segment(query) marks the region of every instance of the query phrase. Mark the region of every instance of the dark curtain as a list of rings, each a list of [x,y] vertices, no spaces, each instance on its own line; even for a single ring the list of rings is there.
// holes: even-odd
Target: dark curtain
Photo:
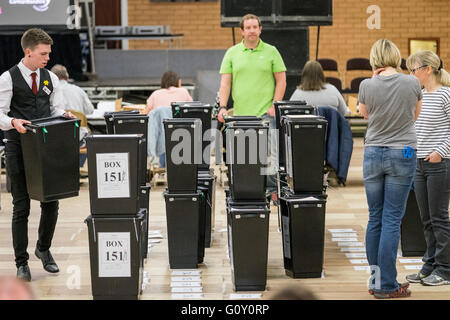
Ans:
[[[56,64],[61,64],[66,67],[71,78],[72,78],[76,81],[84,81],[88,80],[82,71],[82,61],[80,39],[78,32],[58,32],[56,33],[48,32],[54,42],[52,46],[52,51],[49,63],[46,67],[49,69]],[[0,34],[0,74],[8,70],[22,59],[24,55],[20,43],[20,41],[22,34]]]

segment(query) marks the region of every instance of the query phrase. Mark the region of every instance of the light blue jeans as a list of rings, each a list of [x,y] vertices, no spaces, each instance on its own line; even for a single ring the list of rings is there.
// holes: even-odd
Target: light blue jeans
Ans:
[[[369,211],[369,219],[366,232],[366,255],[373,275],[369,284],[369,288],[377,292],[386,293],[398,291],[399,285],[397,281],[396,261],[400,234],[401,221],[405,211],[407,198],[409,194],[413,179],[416,165],[416,153],[404,156],[402,149],[393,149],[386,147],[366,147],[364,154],[363,175]]]

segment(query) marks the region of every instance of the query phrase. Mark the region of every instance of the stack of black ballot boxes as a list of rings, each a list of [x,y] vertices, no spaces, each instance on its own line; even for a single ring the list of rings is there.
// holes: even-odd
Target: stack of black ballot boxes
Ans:
[[[202,161],[198,165],[197,190],[202,192],[204,200],[205,211],[204,224],[204,228],[202,227],[201,233],[204,234],[204,239],[205,247],[207,248],[211,247],[212,237],[212,228],[214,224],[215,208],[215,195],[216,177],[212,168],[210,168],[211,150],[211,146],[213,141],[212,128],[212,117],[213,107],[214,106],[197,101],[191,102],[175,102],[171,104],[172,110],[173,118],[178,119],[197,119],[201,120],[202,128],[202,145]]]
[[[143,134],[108,134],[91,136],[86,139],[88,155],[90,205],[91,214],[85,221],[88,226],[92,292],[94,299],[138,299],[142,290],[144,255],[144,251],[146,247],[146,224],[147,208],[143,208],[141,204],[141,168],[140,163],[142,149],[141,145],[145,143]]]
[[[280,179],[284,185],[280,187],[280,198],[279,211],[281,216],[284,262],[285,271],[288,276],[295,278],[308,278],[321,277],[323,265],[325,220],[326,190],[324,183],[324,173],[327,121],[322,117],[315,115],[315,108],[298,101],[297,105],[292,102],[275,102],[276,112],[279,116],[283,144],[278,147],[283,150],[280,157],[280,177],[286,177],[284,181]]]
[[[232,280],[235,291],[264,291],[266,286],[269,226],[269,218],[270,210],[266,195],[266,184],[265,169],[267,169],[268,153],[268,142],[269,126],[260,119],[255,117],[227,117],[226,122],[226,153],[229,172],[230,189],[227,193],[226,203],[227,211],[228,249],[232,274]]]
[[[138,177],[139,190],[140,208],[146,209],[145,212],[145,240],[143,252],[143,257],[147,259],[148,253],[148,235],[150,215],[149,205],[150,199],[150,192],[151,186],[148,180],[147,167],[147,155],[148,133],[148,115],[140,114],[138,110],[127,110],[129,111],[109,112],[104,115],[107,126],[107,134],[114,134],[118,135],[123,134],[138,134],[142,135],[142,142],[140,145],[138,171],[139,169],[139,179]]]
[[[179,119],[167,119],[163,120],[165,135],[166,165],[168,187],[164,194],[166,209],[169,263],[171,269],[186,269],[197,268],[199,263],[203,263],[205,248],[205,198],[202,192],[198,190],[198,167],[202,162],[201,156],[202,128],[202,120],[191,118],[183,118]]]

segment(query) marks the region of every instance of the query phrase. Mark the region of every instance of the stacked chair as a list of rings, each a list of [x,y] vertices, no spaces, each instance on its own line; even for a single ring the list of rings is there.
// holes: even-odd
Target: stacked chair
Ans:
[[[266,196],[266,179],[263,170],[267,162],[269,125],[255,117],[227,117],[226,122],[226,151],[230,185],[230,189],[226,191],[228,242],[228,249],[232,274],[232,280],[235,291],[264,291],[266,286],[269,225],[270,208]]]
[[[323,264],[326,193],[324,182],[325,145],[327,121],[321,117],[316,115],[316,109],[303,102],[282,101],[275,103],[277,118],[284,141],[279,146],[279,150],[285,150],[281,152],[279,176],[280,174],[280,207],[284,262],[285,271],[288,276],[295,278],[306,278],[321,277]]]
[[[143,272],[144,260],[146,256],[147,238],[148,195],[143,197],[141,193],[141,182],[144,169],[141,164],[142,154],[142,146],[145,142],[143,134],[108,134],[91,136],[86,139],[88,154],[90,208],[91,214],[85,221],[88,226],[92,293],[94,299],[138,299],[142,292]]]

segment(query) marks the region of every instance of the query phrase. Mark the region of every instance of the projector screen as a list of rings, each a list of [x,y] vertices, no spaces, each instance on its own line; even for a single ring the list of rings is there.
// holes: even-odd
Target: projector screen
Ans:
[[[9,28],[16,29],[21,26],[27,27],[32,26],[56,27],[63,28],[66,26],[70,12],[70,6],[73,5],[73,0],[0,0],[0,26],[2,29]]]

